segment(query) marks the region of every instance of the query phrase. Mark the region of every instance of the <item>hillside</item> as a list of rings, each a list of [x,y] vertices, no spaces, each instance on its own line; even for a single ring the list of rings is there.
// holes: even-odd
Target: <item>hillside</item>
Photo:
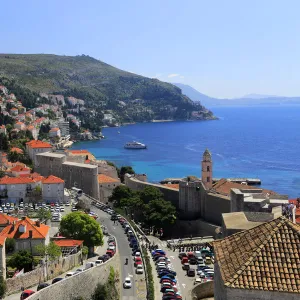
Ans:
[[[267,95],[250,94],[240,98],[228,99],[221,99],[210,97],[206,95],[201,93],[192,87],[191,86],[179,83],[173,83],[177,86],[183,91],[181,92],[192,100],[196,102],[201,101],[202,105],[207,106],[205,107],[211,108],[219,106],[267,106],[288,105],[300,105],[300,97],[283,97]]]
[[[123,71],[105,63],[88,56],[63,56],[40,54],[25,55],[7,54],[0,54],[0,76],[3,76],[14,79],[20,84],[35,92],[41,92],[59,94],[77,97],[85,100],[88,107],[92,107],[97,109],[112,110],[120,121],[126,122],[137,121],[148,121],[154,119],[192,119],[194,114],[191,113],[198,110],[201,119],[213,119],[213,114],[200,105],[194,103],[186,96],[182,94],[180,89],[171,84],[154,79],[148,78],[131,73]],[[123,101],[120,107],[119,101]]]

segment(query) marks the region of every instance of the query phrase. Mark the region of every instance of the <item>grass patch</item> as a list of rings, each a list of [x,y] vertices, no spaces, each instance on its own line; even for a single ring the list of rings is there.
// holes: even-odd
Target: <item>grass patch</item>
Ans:
[[[143,245],[142,247],[142,251],[143,255],[146,265],[146,272],[147,280],[148,292],[147,299],[150,300],[155,300],[155,296],[154,281],[153,277],[152,268],[150,260],[150,258],[146,249]]]

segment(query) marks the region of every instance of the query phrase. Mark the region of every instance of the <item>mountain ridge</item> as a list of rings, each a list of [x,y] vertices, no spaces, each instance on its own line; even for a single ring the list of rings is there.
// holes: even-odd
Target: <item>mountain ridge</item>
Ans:
[[[149,121],[155,119],[185,120],[194,118],[193,111],[199,111],[198,119],[214,119],[213,113],[200,104],[195,103],[186,96],[182,94],[181,89],[169,83],[164,82],[121,70],[101,61],[86,55],[74,56],[63,56],[51,54],[0,54],[0,75],[15,80],[24,87],[36,92],[53,93],[57,94],[61,93],[66,96],[72,96],[86,100],[87,104],[95,107],[96,109],[111,110],[117,113],[121,122]],[[119,108],[119,101],[125,103],[126,108]]]

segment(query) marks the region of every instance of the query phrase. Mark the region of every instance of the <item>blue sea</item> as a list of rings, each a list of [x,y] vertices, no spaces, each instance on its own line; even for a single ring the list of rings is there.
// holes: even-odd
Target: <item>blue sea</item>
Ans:
[[[103,128],[104,140],[75,143],[72,149],[87,149],[99,159],[110,160],[119,166],[130,165],[139,173],[147,173],[149,181],[157,182],[165,178],[175,178],[190,175],[201,176],[200,164],[203,152],[207,148],[211,151],[213,159],[213,177],[219,178],[224,177],[237,177],[260,178],[264,187],[292,197],[300,197],[300,152],[299,148],[300,142],[300,106],[284,106],[280,107],[219,107],[212,110],[220,120],[212,121],[145,123],[124,126],[119,128]],[[148,145],[148,150],[127,150],[123,147],[125,143],[134,140],[142,142]]]

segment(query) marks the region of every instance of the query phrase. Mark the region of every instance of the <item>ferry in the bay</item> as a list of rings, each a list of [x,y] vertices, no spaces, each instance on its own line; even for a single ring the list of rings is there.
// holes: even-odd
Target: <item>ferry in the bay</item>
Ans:
[[[125,149],[147,149],[147,146],[146,145],[139,142],[134,141],[132,142],[127,142],[124,146]]]

